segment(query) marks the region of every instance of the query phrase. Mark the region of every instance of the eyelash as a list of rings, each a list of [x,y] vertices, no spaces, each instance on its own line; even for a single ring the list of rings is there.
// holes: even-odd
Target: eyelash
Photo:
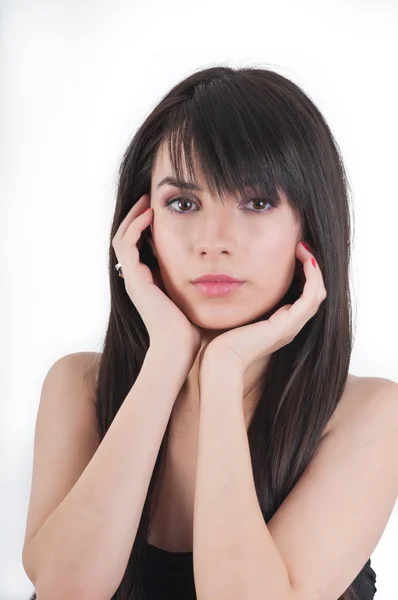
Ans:
[[[187,200],[188,202],[195,203],[191,198],[182,196],[177,196],[179,197],[168,200],[165,205],[166,209],[176,214],[181,215],[188,214],[191,212],[198,212],[196,211],[178,211],[170,206],[179,200]],[[244,209],[245,212],[261,214],[265,214],[268,213],[278,206],[278,205],[265,200],[264,198],[252,198],[246,202],[259,201],[264,201],[270,208],[266,210],[260,210]]]

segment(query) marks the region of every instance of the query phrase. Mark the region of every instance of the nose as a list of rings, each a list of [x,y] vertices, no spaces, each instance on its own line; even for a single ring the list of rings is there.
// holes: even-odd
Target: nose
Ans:
[[[202,212],[202,218],[196,232],[196,252],[201,255],[217,256],[221,253],[232,253],[238,241],[238,237],[237,225],[232,214],[226,214],[229,212],[221,209],[213,211],[205,216]]]

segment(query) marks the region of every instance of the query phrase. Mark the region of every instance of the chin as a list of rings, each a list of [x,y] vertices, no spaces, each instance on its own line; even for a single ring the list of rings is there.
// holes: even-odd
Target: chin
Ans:
[[[188,311],[185,311],[187,318],[194,324],[203,329],[210,330],[228,330],[246,325],[255,322],[264,316],[264,308],[259,311],[251,311],[247,309],[239,309],[235,306],[231,305],[217,305],[213,304],[201,309],[197,306]]]

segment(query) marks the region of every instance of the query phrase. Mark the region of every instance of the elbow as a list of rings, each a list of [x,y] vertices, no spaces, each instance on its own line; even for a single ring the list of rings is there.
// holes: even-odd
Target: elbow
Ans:
[[[26,545],[23,550],[22,555],[22,561],[24,570],[27,576],[33,585],[37,600],[72,600],[109,600],[111,595],[105,597],[103,593],[98,593],[98,589],[94,590],[92,585],[81,579],[69,577],[65,575],[61,576],[54,571],[53,565],[47,564],[47,568],[38,562],[39,552],[30,545]]]
[[[54,564],[58,562],[57,560],[45,560],[45,556],[40,556],[39,552],[31,546],[23,549],[22,560],[24,569],[35,590],[37,600],[110,600],[115,592],[120,582],[115,587],[115,582],[110,583],[105,581],[103,577],[93,576],[93,574],[74,569],[72,574],[71,569],[54,568]]]
[[[103,591],[99,594],[98,589],[93,589],[93,587],[82,581],[60,581],[50,577],[39,574],[35,582],[34,583],[37,600],[54,600],[55,598],[58,600],[82,600],[110,600],[111,596],[107,595],[105,598]]]

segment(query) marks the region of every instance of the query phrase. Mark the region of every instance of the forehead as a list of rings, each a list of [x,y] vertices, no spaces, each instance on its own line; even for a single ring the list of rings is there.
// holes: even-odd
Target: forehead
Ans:
[[[188,172],[186,165],[184,152],[182,150],[182,171],[181,175],[182,179],[178,179],[169,156],[168,145],[163,141],[156,154],[151,175],[151,187],[152,193],[160,192],[168,186],[173,186],[181,190],[185,190],[202,193],[209,196],[214,201],[219,200],[223,203],[227,200],[239,201],[239,193],[236,192],[223,190],[219,198],[216,192],[211,196],[209,187],[207,183],[194,149],[192,151],[192,157],[195,180]],[[254,193],[253,189],[247,187],[244,193]]]
[[[157,186],[165,176],[175,177],[175,173],[170,158],[167,144],[164,140],[156,153],[151,175],[151,181],[152,187]],[[193,153],[194,169],[199,186],[204,189],[206,186],[205,179],[198,162],[195,158],[194,151]],[[186,167],[184,152],[183,155],[183,179],[190,182],[192,178],[188,175],[188,171]]]

